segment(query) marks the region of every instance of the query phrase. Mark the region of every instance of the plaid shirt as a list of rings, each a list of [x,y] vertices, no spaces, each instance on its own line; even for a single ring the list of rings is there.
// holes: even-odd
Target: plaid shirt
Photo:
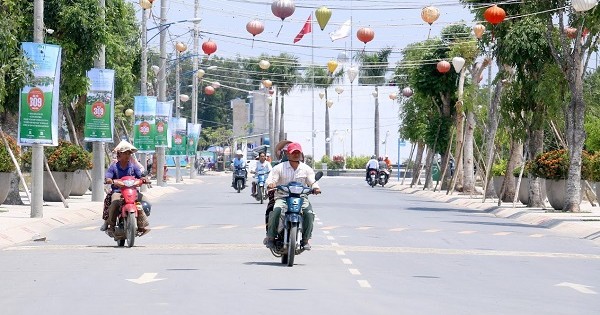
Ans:
[[[309,187],[315,188],[319,188],[318,183],[316,183],[314,170],[309,166],[301,161],[295,171],[291,166],[290,163],[286,161],[275,166],[269,174],[266,183],[268,185],[273,183],[277,185],[285,185],[293,181],[299,182]],[[276,190],[275,196],[276,200],[285,197],[286,194]]]

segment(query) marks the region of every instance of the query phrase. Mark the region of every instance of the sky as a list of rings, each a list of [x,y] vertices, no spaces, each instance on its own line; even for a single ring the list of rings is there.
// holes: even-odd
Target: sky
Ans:
[[[294,14],[282,21],[271,12],[271,0],[200,0],[200,43],[210,39],[218,44],[216,56],[227,58],[244,57],[256,57],[263,53],[274,55],[289,53],[297,56],[302,66],[325,66],[329,60],[336,60],[341,52],[350,57],[360,51],[373,52],[389,47],[393,49],[389,60],[391,69],[402,58],[401,50],[409,44],[422,41],[439,35],[442,28],[461,21],[472,27],[475,23],[471,12],[456,0],[431,0],[426,3],[418,1],[377,0],[295,1],[296,8]],[[350,100],[350,82],[345,77],[345,81],[330,88],[329,94],[334,103],[330,111],[331,130],[339,130],[333,138],[332,149],[334,155],[343,154],[350,155],[351,141],[354,155],[372,155],[374,146],[373,126],[374,108],[373,87],[358,86],[356,79],[352,87],[354,100]],[[301,142],[305,152],[311,152],[314,145],[316,158],[321,158],[325,151],[324,122],[324,102],[315,90],[314,99],[311,90],[294,90],[286,99],[286,129],[289,139]],[[398,160],[398,111],[400,103],[391,101],[389,94],[394,92],[400,94],[397,87],[381,87],[378,95],[380,104],[380,141],[384,141],[388,132],[387,144],[380,144],[380,155],[387,153],[394,162]],[[331,18],[322,32],[314,17],[313,31],[294,45],[293,40],[311,14],[323,4],[333,11]],[[168,23],[194,18],[194,0],[167,0],[168,10]],[[171,25],[168,29],[168,40],[173,44],[167,45],[169,53],[174,51],[174,42],[179,41],[186,43],[189,48],[193,47],[191,28],[194,24],[185,22]],[[352,19],[352,31],[349,37],[332,42],[328,33],[335,31],[348,19]],[[421,11],[427,4],[439,9],[441,17],[430,26],[421,19]],[[253,19],[260,19],[265,25],[264,32],[256,36],[254,42],[245,25]],[[365,44],[356,39],[356,31],[361,27],[369,27],[375,31],[375,39]],[[147,28],[158,27],[161,1],[155,0]],[[402,160],[408,158],[410,146],[400,148]],[[314,144],[311,136],[313,116],[317,133]],[[149,44],[150,48],[158,50],[158,35]],[[334,90],[335,86],[340,86],[345,90],[338,96]],[[142,18],[137,1],[132,0],[138,10],[138,20]],[[148,32],[148,39],[157,34],[156,29]],[[226,79],[220,78],[220,83],[227,85]],[[204,77],[210,79],[210,71]],[[348,131],[353,125],[353,132]]]

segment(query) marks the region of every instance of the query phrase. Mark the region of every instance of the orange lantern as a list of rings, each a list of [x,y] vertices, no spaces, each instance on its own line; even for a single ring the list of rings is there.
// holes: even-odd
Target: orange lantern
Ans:
[[[187,49],[187,45],[181,42],[177,42],[175,46],[176,50],[181,53],[186,51]]]
[[[366,44],[372,40],[374,39],[374,31],[370,28],[365,27],[361,27],[357,32],[357,38],[362,42],[365,44]]]
[[[203,43],[202,45],[202,49],[204,53],[210,56],[210,54],[216,52],[217,48],[217,47],[216,43],[212,41],[209,38],[209,40]]]
[[[448,62],[444,60],[443,60],[439,62],[438,62],[436,66],[436,67],[438,71],[439,72],[443,74],[443,73],[447,73],[451,68],[451,64]]]
[[[435,7],[431,6],[427,6],[422,9],[421,16],[423,20],[431,26],[435,21],[439,18],[440,14],[439,10]]]
[[[204,90],[205,94],[207,95],[211,95],[215,93],[215,89],[211,86],[206,86]]]
[[[493,25],[496,25],[500,23],[505,19],[506,15],[505,11],[501,8],[496,5],[494,5],[486,9],[484,13],[484,17],[487,21]]]

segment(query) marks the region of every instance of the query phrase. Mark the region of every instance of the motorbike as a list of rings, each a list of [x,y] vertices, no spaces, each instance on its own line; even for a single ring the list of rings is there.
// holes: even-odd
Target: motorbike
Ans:
[[[117,243],[119,247],[123,247],[126,242],[128,247],[134,246],[136,236],[138,236],[137,217],[140,211],[145,211],[148,216],[150,212],[150,205],[146,202],[141,202],[141,195],[136,188],[143,184],[143,179],[137,179],[132,176],[125,176],[120,179],[122,180],[125,186],[120,189],[121,193],[121,204],[116,222],[114,233],[112,236]],[[110,236],[107,230],[107,234]]]
[[[204,159],[202,158],[196,158],[195,162],[195,166],[198,175],[202,175],[204,173],[205,165],[206,164]]]
[[[378,173],[376,170],[372,169],[369,172],[368,179],[368,183],[371,187],[375,187],[378,183],[377,176],[378,178]]]
[[[274,241],[275,247],[270,249],[273,256],[281,258],[281,263],[291,267],[294,265],[295,256],[301,254],[304,250],[300,243],[301,238],[303,221],[302,206],[304,200],[303,197],[313,193],[312,187],[308,187],[298,182],[290,182],[289,184],[276,186],[276,189],[287,194],[285,198],[286,206],[285,213],[282,213],[280,220],[279,232]],[[323,172],[319,171],[315,175],[316,182],[323,176]]]
[[[238,193],[245,188],[246,179],[247,171],[245,168],[241,168],[237,167],[234,170],[234,188]]]
[[[256,200],[263,204],[264,202],[268,197],[266,190],[266,186],[265,183],[269,172],[262,170],[258,172],[257,171],[256,178],[256,197],[255,195]]]
[[[383,187],[388,183],[389,177],[389,171],[386,169],[380,169],[378,173],[378,183]]]

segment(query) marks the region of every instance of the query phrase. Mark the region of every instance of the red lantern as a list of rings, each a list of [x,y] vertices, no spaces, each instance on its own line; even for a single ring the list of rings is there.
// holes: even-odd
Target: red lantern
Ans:
[[[573,39],[575,38],[577,33],[577,29],[573,27],[569,27],[565,29],[565,33],[568,38]]]
[[[506,15],[505,11],[501,8],[496,5],[494,5],[485,10],[484,14],[484,18],[490,23],[494,25],[496,25],[500,23],[505,19]]]
[[[202,50],[203,50],[205,54],[209,55],[217,51],[217,47],[216,43],[212,41],[209,38],[209,40],[203,43],[202,46]]]
[[[205,94],[207,95],[211,95],[215,93],[215,89],[211,86],[206,86],[204,90]]]
[[[264,30],[264,25],[261,21],[257,20],[254,20],[247,23],[246,28],[247,31],[254,36],[255,36],[263,32]]]
[[[365,27],[361,27],[357,32],[357,38],[362,42],[366,44],[372,40],[374,39],[374,31],[370,28]]]
[[[444,60],[443,60],[439,62],[438,62],[436,67],[438,71],[438,72],[443,73],[447,73],[451,68],[451,64],[448,62]]]

